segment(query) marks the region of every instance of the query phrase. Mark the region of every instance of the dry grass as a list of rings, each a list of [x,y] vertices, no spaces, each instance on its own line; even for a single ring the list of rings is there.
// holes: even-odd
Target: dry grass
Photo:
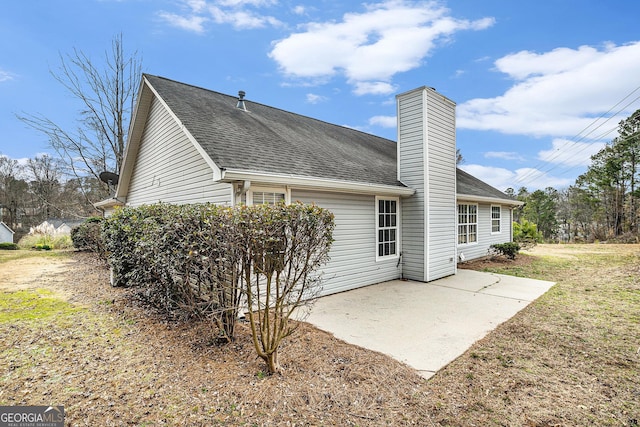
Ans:
[[[38,315],[3,322],[2,314],[17,310],[30,310],[31,298],[3,298],[10,306],[0,306],[0,405],[64,404],[69,425],[156,425],[336,425],[575,426],[590,425],[637,426],[640,419],[640,319],[639,246],[562,246],[563,253],[551,253],[559,248],[543,245],[514,262],[480,262],[466,267],[534,277],[559,282],[551,291],[474,346],[427,382],[406,366],[383,355],[347,344],[306,324],[283,346],[281,360],[285,370],[283,376],[265,377],[263,362],[255,357],[246,326],[241,326],[236,344],[215,346],[208,324],[165,324],[128,300],[125,291],[108,287],[108,272],[85,256],[17,259],[0,265],[4,288],[12,286],[37,294],[36,288],[45,288],[66,303],[39,306]]]

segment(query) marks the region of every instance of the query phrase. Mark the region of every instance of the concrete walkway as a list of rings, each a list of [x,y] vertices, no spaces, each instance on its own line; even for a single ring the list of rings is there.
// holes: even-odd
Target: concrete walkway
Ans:
[[[518,312],[547,291],[555,283],[544,281],[459,269],[457,275],[427,283],[396,280],[319,298],[306,321],[347,342],[386,354],[415,368],[426,379],[465,352],[471,345]]]

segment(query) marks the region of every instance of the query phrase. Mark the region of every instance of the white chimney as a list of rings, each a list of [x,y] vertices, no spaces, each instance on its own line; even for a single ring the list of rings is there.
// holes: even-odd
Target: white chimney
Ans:
[[[403,200],[402,211],[402,241],[403,277],[427,282],[456,273],[456,237],[457,233],[456,188],[456,148],[455,125],[455,103],[429,87],[422,87],[396,96],[398,124],[397,165],[398,179],[406,185],[417,190],[413,196]]]

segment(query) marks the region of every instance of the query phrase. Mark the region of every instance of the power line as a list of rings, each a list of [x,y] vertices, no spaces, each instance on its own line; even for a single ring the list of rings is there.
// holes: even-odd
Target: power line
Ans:
[[[542,159],[539,163],[524,174],[516,179],[514,184],[522,183],[526,185],[526,181],[538,175],[550,172],[560,166],[556,164],[545,170],[544,165],[556,159],[563,154],[569,149],[575,146],[627,108],[639,99],[640,96],[638,96],[621,108],[618,111],[596,126],[597,123],[636,92],[640,90],[640,86],[638,86],[619,101],[607,111],[602,114],[563,145],[555,150],[549,157]],[[596,139],[601,138],[610,133],[618,127],[607,131]],[[564,174],[577,166],[572,166],[563,173]],[[595,127],[588,132],[584,133],[593,126]]]

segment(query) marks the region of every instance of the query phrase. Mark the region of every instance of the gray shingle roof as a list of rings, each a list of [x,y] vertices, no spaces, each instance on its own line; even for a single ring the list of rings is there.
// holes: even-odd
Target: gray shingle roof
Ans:
[[[221,168],[329,179],[405,187],[397,179],[396,142],[380,137],[246,100],[247,112],[236,108],[238,98],[156,76],[145,74],[146,78],[159,95],[217,165]],[[457,193],[494,198],[509,199],[505,194],[463,171],[457,169]]]
[[[397,180],[395,159],[396,155],[396,142],[347,128],[246,100],[248,113],[236,108],[238,98],[155,76],[145,75],[149,82],[216,164],[222,169],[237,169],[282,174],[397,186],[403,186]]]
[[[511,200],[506,194],[464,171],[460,169],[457,169],[457,193],[466,195],[491,198],[504,199]]]

